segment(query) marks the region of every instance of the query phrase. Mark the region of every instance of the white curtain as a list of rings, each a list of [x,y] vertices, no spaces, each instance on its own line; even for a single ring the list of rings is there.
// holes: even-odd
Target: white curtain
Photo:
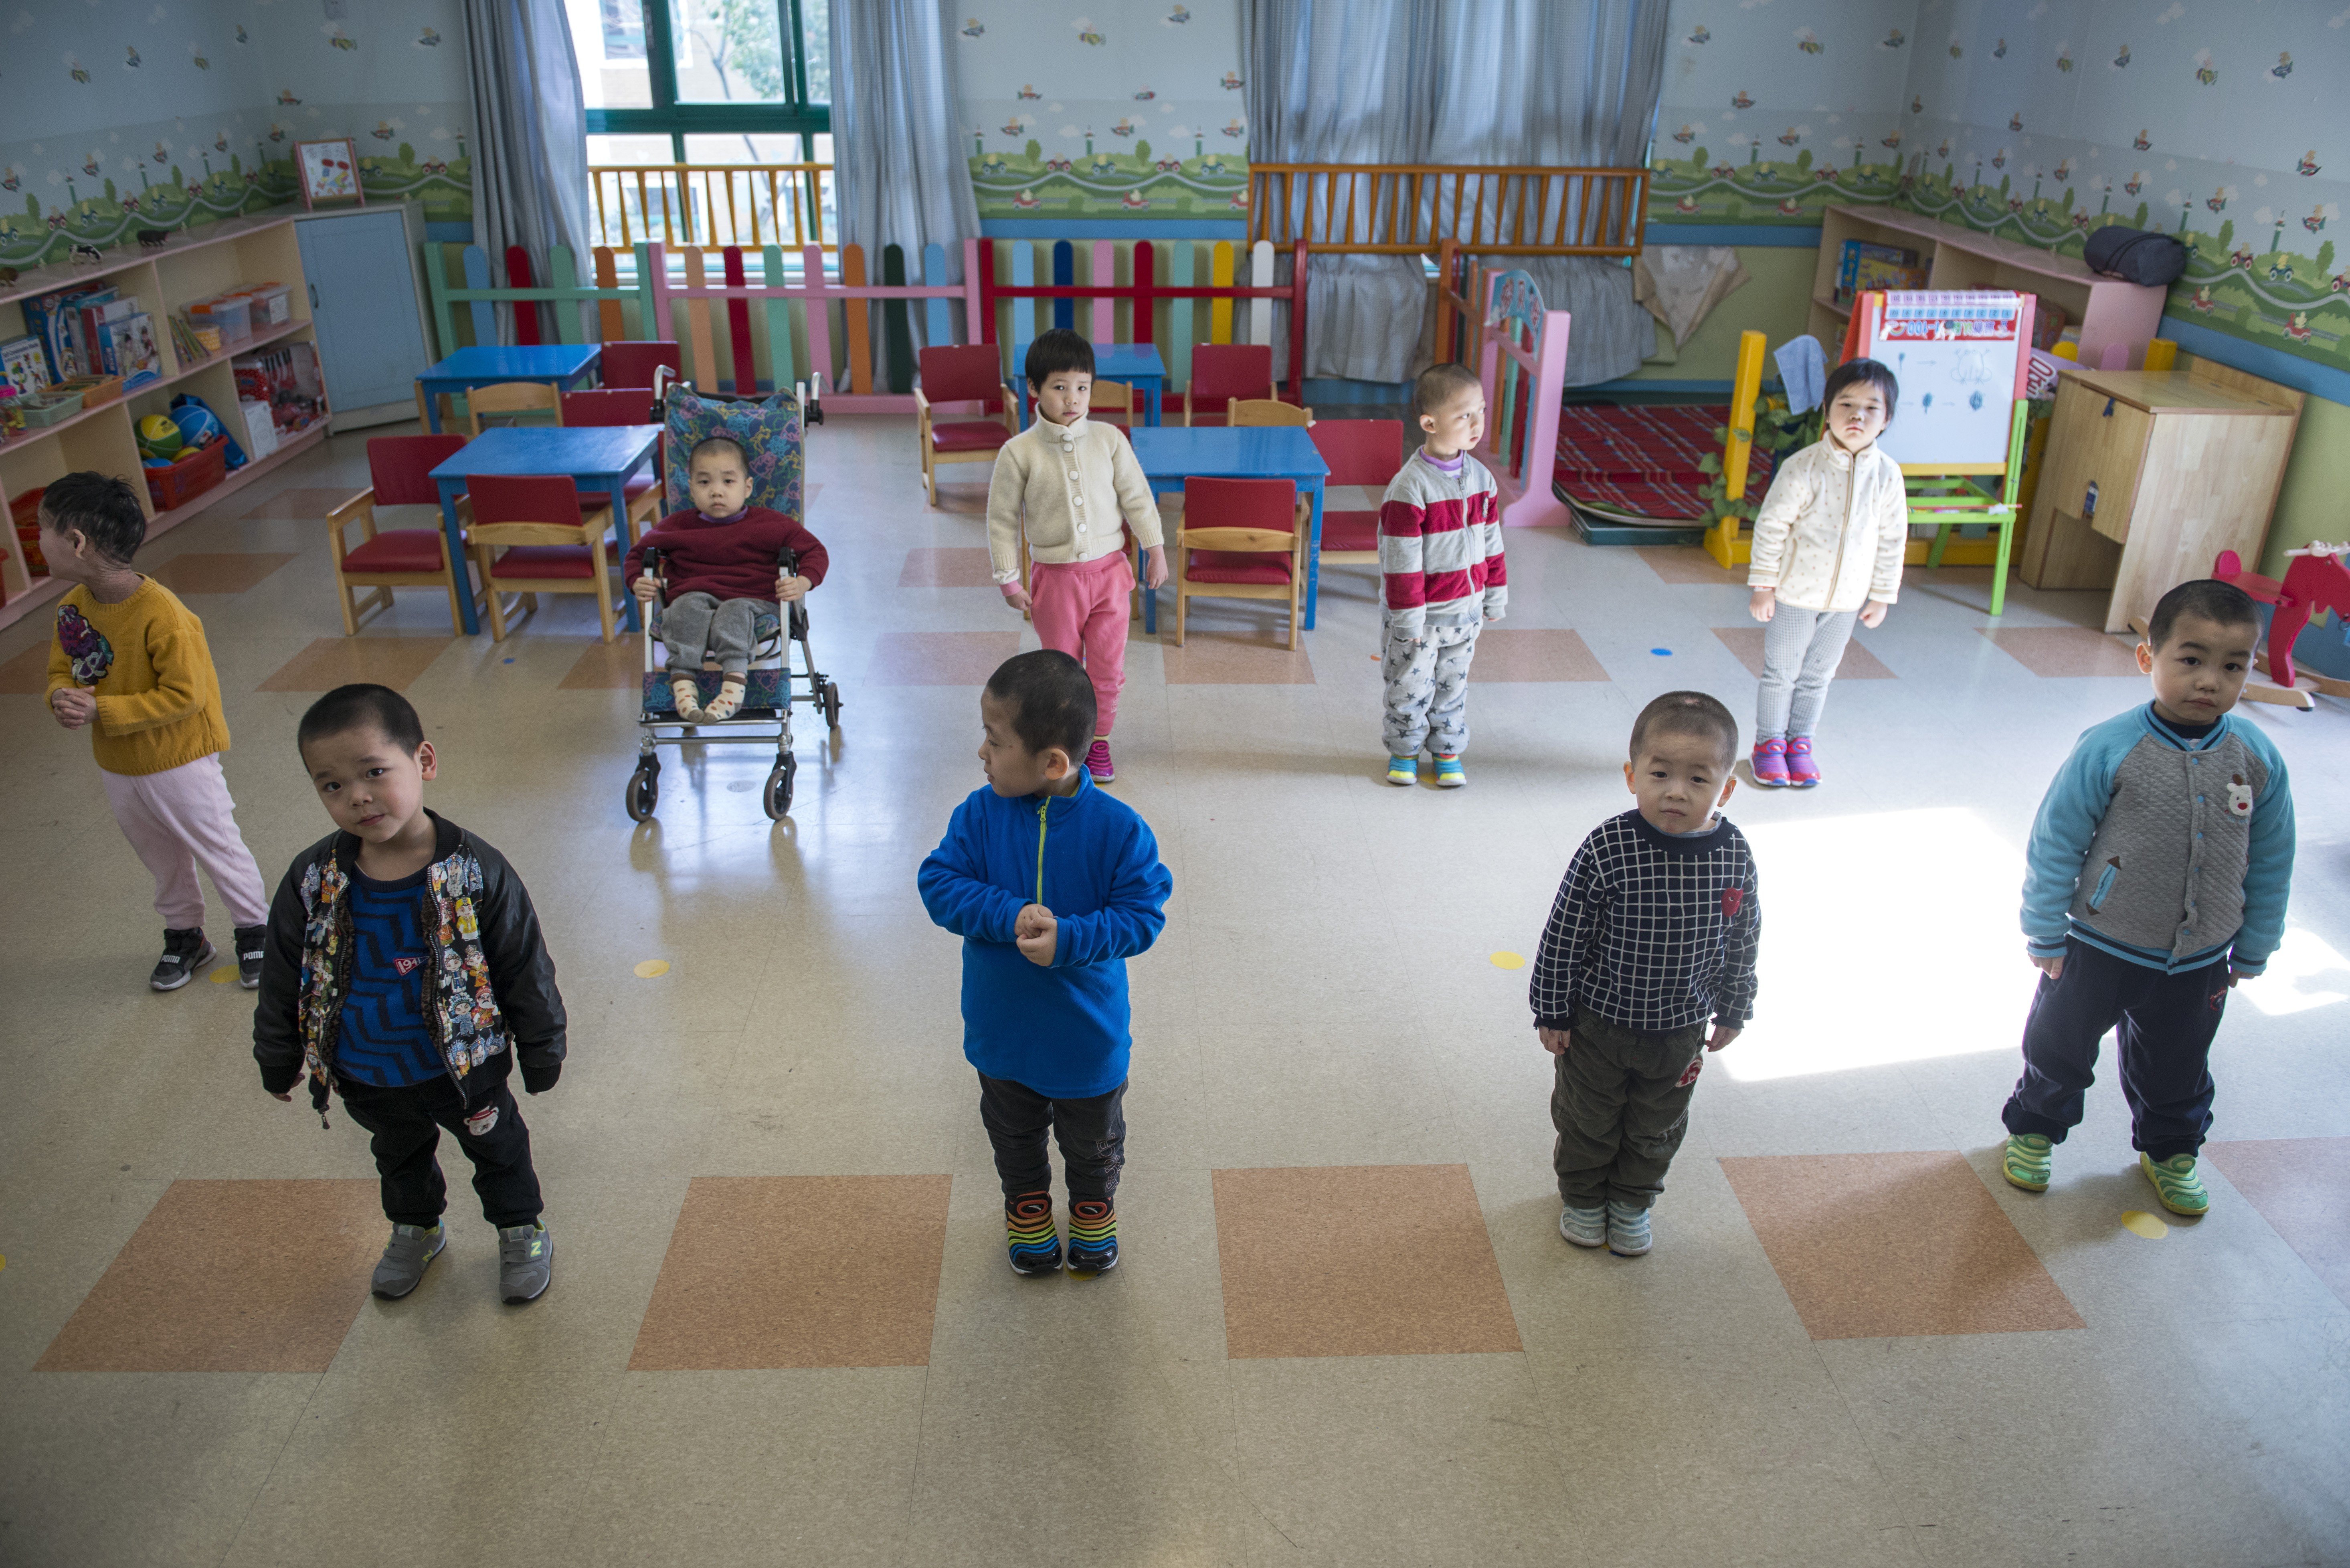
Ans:
[[[473,125],[474,238],[489,255],[494,278],[504,279],[505,248],[519,244],[531,256],[535,277],[544,279],[549,250],[559,244],[584,256],[589,229],[585,120],[579,74],[562,0],[463,0]],[[501,341],[514,341],[513,307],[496,306]]]
[[[1243,0],[1251,157],[1265,162],[1305,161],[1636,166],[1644,161],[1660,87],[1667,26],[1665,0]],[[1397,382],[1419,369],[1430,291],[1416,257],[1317,256],[1309,259],[1306,374]],[[1628,374],[1654,347],[1649,317],[1633,300],[1629,272],[1609,260],[1522,257],[1551,307],[1574,312],[1566,379],[1582,385]]]
[[[879,282],[882,247],[896,243],[904,252],[909,282],[920,282],[922,248],[932,242],[945,247],[950,282],[962,282],[962,241],[981,233],[957,117],[960,99],[951,41],[962,16],[948,0],[835,0],[830,7],[831,122],[841,239],[863,247],[869,281]],[[917,345],[924,341],[922,309],[908,309]],[[952,301],[949,310],[960,321],[962,305]]]

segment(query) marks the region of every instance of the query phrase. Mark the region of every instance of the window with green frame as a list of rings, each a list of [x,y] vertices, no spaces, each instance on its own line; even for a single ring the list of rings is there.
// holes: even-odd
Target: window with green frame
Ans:
[[[590,163],[714,163],[829,161],[829,0],[567,0],[566,6],[581,74]]]

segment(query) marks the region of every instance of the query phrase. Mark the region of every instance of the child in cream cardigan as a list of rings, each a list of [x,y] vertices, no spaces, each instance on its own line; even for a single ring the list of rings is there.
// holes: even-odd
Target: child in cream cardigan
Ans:
[[[1899,465],[1874,444],[1890,420],[1898,396],[1896,377],[1882,362],[1863,358],[1842,364],[1825,379],[1824,440],[1798,452],[1779,467],[1755,520],[1750,573],[1750,613],[1767,628],[1752,767],[1756,784],[1810,788],[1821,782],[1812,739],[1826,692],[1856,621],[1871,628],[1880,625],[1898,595],[1908,532],[1907,501]]]
[[[1097,727],[1083,763],[1097,784],[1115,778],[1108,743],[1122,685],[1133,574],[1125,560],[1121,523],[1141,547],[1145,585],[1154,591],[1167,580],[1168,571],[1157,504],[1125,434],[1118,427],[1087,421],[1095,361],[1090,342],[1071,329],[1043,332],[1030,346],[1024,369],[1035,406],[1035,422],[1000,448],[989,487],[988,534],[993,577],[1013,607],[1031,612],[1043,645],[1081,659],[1096,692]],[[1020,583],[1018,547],[1024,530],[1034,566],[1034,597]]]

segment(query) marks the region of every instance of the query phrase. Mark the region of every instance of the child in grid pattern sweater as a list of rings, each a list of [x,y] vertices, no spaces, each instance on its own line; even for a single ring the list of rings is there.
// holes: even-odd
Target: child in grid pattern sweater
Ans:
[[[1650,1247],[1649,1210],[1687,1128],[1688,1108],[1706,1050],[1721,1051],[1742,1031],[1752,1010],[1759,923],[1756,869],[1746,840],[1717,812],[1735,786],[1736,724],[1721,703],[1700,692],[1673,692],[1652,701],[1636,722],[1626,775],[1638,807],[1596,827],[1572,857],[1539,947],[1529,994],[1540,1040],[1556,1058],[1555,1165],[1564,1205],[1561,1232],[1570,1242],[1638,1256]]]

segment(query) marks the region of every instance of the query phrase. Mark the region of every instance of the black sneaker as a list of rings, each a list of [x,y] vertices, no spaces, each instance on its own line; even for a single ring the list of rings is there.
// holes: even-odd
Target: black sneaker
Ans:
[[[170,992],[182,987],[192,980],[195,971],[210,962],[215,956],[214,950],[200,929],[166,929],[164,951],[151,975],[151,987],[157,992]]]
[[[1101,1199],[1072,1199],[1066,1264],[1072,1274],[1104,1272],[1116,1267],[1119,1257],[1116,1218],[1112,1202]]]
[[[234,945],[239,971],[239,984],[245,990],[257,990],[260,980],[266,933],[265,924],[235,928]]]

